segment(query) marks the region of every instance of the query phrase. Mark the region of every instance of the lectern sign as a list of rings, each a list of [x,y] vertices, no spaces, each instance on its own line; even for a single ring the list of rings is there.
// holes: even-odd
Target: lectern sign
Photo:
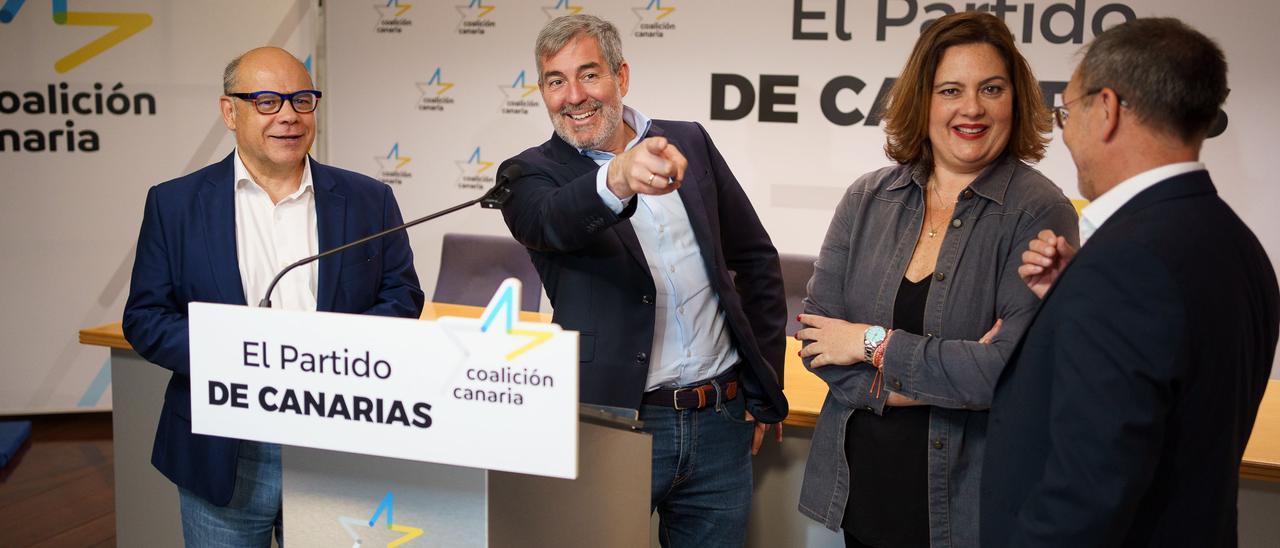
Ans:
[[[577,334],[550,324],[519,322],[515,303],[520,292],[517,280],[506,280],[480,319],[454,318],[426,321],[327,313],[307,313],[194,302],[189,308],[193,431],[197,433],[430,462],[575,479],[577,474]]]

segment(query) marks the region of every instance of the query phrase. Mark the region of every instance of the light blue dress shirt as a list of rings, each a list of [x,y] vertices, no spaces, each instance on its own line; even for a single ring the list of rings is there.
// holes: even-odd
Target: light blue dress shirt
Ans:
[[[603,168],[597,172],[597,192],[604,203],[616,213],[621,213],[632,198],[641,200],[631,220],[656,288],[656,314],[651,366],[648,373],[646,390],[694,385],[724,373],[739,361],[739,355],[732,343],[725,315],[711,286],[687,212],[677,191],[660,196],[638,195],[623,201],[609,190],[606,179],[608,167],[615,155],[604,151],[578,149]],[[644,139],[652,121],[634,108],[624,106],[623,121],[637,133],[624,149],[628,151]]]

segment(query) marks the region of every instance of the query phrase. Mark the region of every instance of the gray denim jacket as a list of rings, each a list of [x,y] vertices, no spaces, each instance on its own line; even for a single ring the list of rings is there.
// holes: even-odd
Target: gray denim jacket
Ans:
[[[865,363],[812,369],[830,388],[817,422],[800,497],[799,511],[835,531],[840,527],[850,489],[850,477],[845,454],[845,427],[853,412],[882,413],[889,390],[931,404],[928,450],[928,497],[931,544],[934,548],[978,546],[979,487],[987,417],[994,387],[1017,342],[1026,329],[1039,302],[1017,275],[1022,252],[1041,229],[1049,228],[1078,246],[1076,211],[1060,189],[1040,173],[1007,154],[987,168],[961,193],[941,249],[925,308],[924,336],[895,331],[886,350],[883,369],[885,390],[878,397],[871,388],[875,370]],[[922,229],[925,168],[899,165],[866,174],[851,185],[834,214],[809,284],[805,312],[856,322],[890,326],[898,289]],[[1002,329],[989,345],[976,342],[1000,318]]]

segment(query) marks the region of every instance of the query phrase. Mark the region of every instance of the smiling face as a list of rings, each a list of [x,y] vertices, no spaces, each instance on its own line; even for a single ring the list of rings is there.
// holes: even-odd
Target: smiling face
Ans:
[[[972,173],[980,170],[996,159],[1006,149],[1013,127],[1013,106],[1014,92],[1005,62],[995,47],[984,43],[951,46],[943,54],[935,72],[931,98],[928,131],[935,167],[952,173]]]
[[[291,173],[302,169],[304,160],[313,143],[315,135],[315,112],[300,114],[294,111],[291,103],[286,101],[278,113],[270,115],[260,114],[251,101],[223,96],[221,102],[225,125],[235,133],[237,150],[251,172],[265,174]],[[293,56],[282,50],[274,48],[263,48],[246,53],[242,58],[236,73],[234,92],[274,91],[285,94],[312,88],[312,82],[304,66]]]
[[[541,93],[557,135],[575,148],[598,150],[621,153],[626,146],[626,132],[622,130],[622,100],[628,89],[629,67],[624,61],[617,75],[612,74],[594,38],[586,35],[580,35],[569,41],[558,53],[542,59],[542,73],[539,80]]]

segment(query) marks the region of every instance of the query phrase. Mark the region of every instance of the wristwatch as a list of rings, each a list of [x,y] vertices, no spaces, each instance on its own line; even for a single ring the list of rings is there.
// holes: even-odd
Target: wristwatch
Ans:
[[[872,363],[872,358],[876,350],[885,340],[887,332],[883,326],[873,325],[867,328],[864,333],[864,361],[867,363]]]

